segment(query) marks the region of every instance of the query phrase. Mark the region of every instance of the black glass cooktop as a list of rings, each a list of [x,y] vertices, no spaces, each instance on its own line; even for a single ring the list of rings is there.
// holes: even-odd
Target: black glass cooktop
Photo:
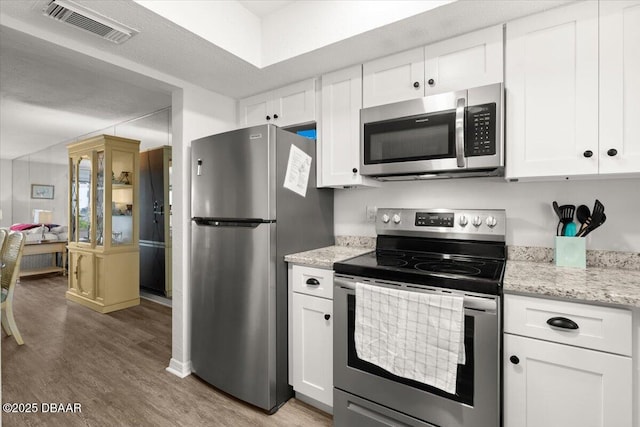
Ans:
[[[368,278],[401,282],[430,286],[451,288],[481,293],[496,294],[501,293],[501,285],[504,272],[506,248],[503,243],[441,241],[434,239],[419,239],[379,236],[377,243],[378,250],[334,264],[334,269],[337,274],[353,275]]]

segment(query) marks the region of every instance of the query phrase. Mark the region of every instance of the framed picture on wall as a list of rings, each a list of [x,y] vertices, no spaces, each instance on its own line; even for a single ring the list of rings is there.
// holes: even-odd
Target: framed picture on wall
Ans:
[[[31,199],[54,199],[54,185],[31,184]]]

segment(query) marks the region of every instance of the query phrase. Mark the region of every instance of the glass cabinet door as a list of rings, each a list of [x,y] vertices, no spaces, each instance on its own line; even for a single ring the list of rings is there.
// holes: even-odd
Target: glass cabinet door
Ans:
[[[91,196],[92,174],[92,162],[90,156],[85,156],[81,156],[78,163],[77,174],[76,178],[78,182],[77,195],[77,213],[78,217],[77,232],[77,242],[91,243],[92,239],[91,232]]]
[[[78,211],[77,207],[78,203],[77,193],[78,195],[77,185],[78,187],[77,171],[78,159],[72,157],[69,159],[70,179],[70,186],[69,190],[70,198],[70,203],[69,210],[70,214],[69,231],[69,242],[78,242],[77,233],[77,215]]]
[[[134,153],[112,150],[112,190],[111,243],[112,246],[125,245],[129,245],[133,243],[133,215],[134,180],[138,178],[133,176],[134,164]]]
[[[105,209],[104,205],[105,201],[105,151],[98,151],[97,156],[97,165],[96,188],[96,200],[95,204],[96,216],[96,244],[100,246],[104,246],[104,230],[105,226],[104,221]]]

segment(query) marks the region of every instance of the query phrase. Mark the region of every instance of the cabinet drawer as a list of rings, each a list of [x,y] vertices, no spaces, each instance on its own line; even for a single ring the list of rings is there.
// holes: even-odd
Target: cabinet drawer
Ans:
[[[630,356],[632,351],[632,315],[630,310],[530,297],[515,295],[506,295],[504,301],[504,332],[508,333],[537,338],[560,343]],[[561,327],[563,323],[569,323],[562,319],[567,319],[575,323],[576,329],[569,329]],[[560,326],[553,326],[548,323],[554,323],[553,318]]]
[[[331,270],[309,267],[294,265],[292,269],[292,291],[310,295],[331,299],[333,299],[333,271]]]

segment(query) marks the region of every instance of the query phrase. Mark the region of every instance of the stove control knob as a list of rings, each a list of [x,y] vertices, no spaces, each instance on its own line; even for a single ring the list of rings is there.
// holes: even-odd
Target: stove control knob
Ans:
[[[488,227],[493,228],[497,225],[497,221],[495,217],[491,216],[488,216],[490,217],[487,217],[485,222]]]
[[[482,218],[479,216],[475,216],[472,221],[473,227],[474,225],[477,229],[481,224],[482,226]]]
[[[459,224],[461,227],[465,227],[468,223],[468,219],[465,215],[461,215],[459,218]]]
[[[393,217],[393,221],[395,224],[399,224],[401,222],[401,218],[399,214],[394,214]]]
[[[386,224],[387,223],[389,223],[390,219],[389,215],[387,214],[383,214],[382,217],[382,222]]]

